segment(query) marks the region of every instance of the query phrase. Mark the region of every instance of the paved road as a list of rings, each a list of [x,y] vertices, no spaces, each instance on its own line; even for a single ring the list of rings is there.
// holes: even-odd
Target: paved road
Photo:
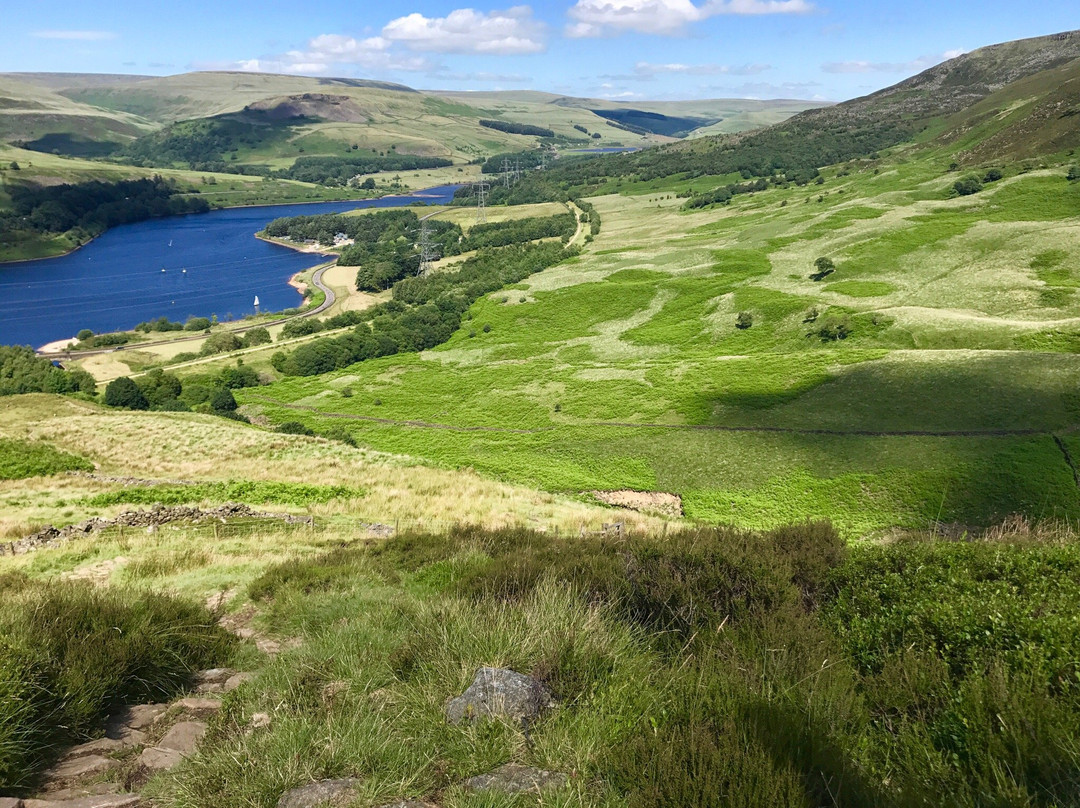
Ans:
[[[325,294],[325,299],[320,305],[310,310],[293,316],[280,318],[274,320],[251,324],[234,329],[227,329],[232,333],[240,334],[256,327],[269,327],[293,320],[316,316],[330,308],[336,302],[336,297],[331,288],[322,282],[324,272],[336,265],[336,260],[317,269],[312,276],[312,285]],[[66,360],[76,360],[126,349],[130,346],[121,346],[94,350],[71,352],[45,352],[37,351],[38,355],[49,359]],[[136,350],[158,346],[205,339],[206,335],[201,332],[193,335],[168,340],[134,343],[129,348]]]

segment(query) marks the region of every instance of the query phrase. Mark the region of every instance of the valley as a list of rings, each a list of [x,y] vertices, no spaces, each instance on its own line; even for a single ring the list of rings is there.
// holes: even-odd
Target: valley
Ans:
[[[1,256],[40,257],[97,239],[64,258],[0,268],[13,307],[0,313],[0,343],[86,329],[62,355],[0,345],[0,795],[0,808],[497,808],[681,808],[689,806],[1052,808],[1079,805],[1080,513],[1080,31],[994,45],[943,60],[894,85],[836,105],[783,101],[623,101],[527,91],[419,91],[389,82],[215,71],[164,77],[0,73]],[[150,240],[157,287],[162,250],[188,232],[218,276],[187,298],[149,286],[130,289],[133,307],[106,319],[115,296],[81,265]],[[32,337],[12,339],[25,284],[49,290]],[[721,67],[638,62],[635,72],[721,74]],[[141,210],[115,183],[154,177]],[[248,311],[253,283],[276,284],[259,313]],[[165,216],[194,199],[232,210]],[[234,222],[232,242],[202,223]],[[131,711],[155,715],[132,735]],[[111,200],[82,215],[86,194]],[[175,748],[174,726],[197,738]]]

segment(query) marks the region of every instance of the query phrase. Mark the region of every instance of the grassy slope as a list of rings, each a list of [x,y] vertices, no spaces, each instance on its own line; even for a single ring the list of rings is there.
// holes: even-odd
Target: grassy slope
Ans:
[[[595,199],[604,227],[586,255],[476,304],[470,323],[446,345],[420,356],[395,357],[359,365],[328,378],[286,381],[242,396],[254,411],[279,419],[321,420],[318,412],[531,431],[460,433],[352,420],[350,427],[365,444],[564,492],[627,487],[680,492],[692,517],[762,526],[828,514],[851,536],[935,522],[984,523],[1017,510],[1033,516],[1080,516],[1080,503],[1072,473],[1050,434],[1065,433],[1080,421],[1076,397],[1080,361],[1062,351],[1080,335],[1080,308],[1071,291],[1080,275],[1074,256],[1080,227],[1074,218],[1080,186],[1066,182],[1063,169],[1010,176],[973,197],[948,199],[951,176],[937,166],[948,154],[932,150],[842,176],[835,169],[822,187],[778,189],[739,198],[729,207],[685,214],[672,194],[692,183],[675,180],[620,188],[625,193]],[[821,320],[847,317],[855,333],[842,343],[822,343],[805,320],[813,307]],[[823,284],[808,278],[818,255],[832,256],[840,269]],[[800,430],[750,433],[668,428],[653,424]],[[751,312],[753,328],[735,329],[735,314]],[[347,400],[333,392],[346,384],[358,392]],[[266,397],[301,407],[289,410],[267,403]]]

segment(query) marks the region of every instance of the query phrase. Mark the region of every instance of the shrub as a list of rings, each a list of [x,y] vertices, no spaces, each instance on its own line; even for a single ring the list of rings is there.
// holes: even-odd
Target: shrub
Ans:
[[[961,196],[972,195],[977,193],[982,190],[983,186],[981,181],[977,175],[968,175],[954,182],[953,189],[955,194]]]
[[[199,353],[204,356],[234,351],[244,346],[241,341],[234,333],[225,331],[213,335],[206,339]]]
[[[203,317],[190,317],[184,327],[184,330],[193,332],[202,331],[211,328],[211,322],[209,318]]]
[[[272,340],[269,331],[264,327],[258,327],[250,329],[246,332],[242,340],[243,347],[250,347],[267,344],[271,344]]]
[[[736,328],[743,330],[749,329],[753,323],[753,317],[751,313],[746,311],[742,311],[737,315],[736,322]]]
[[[104,396],[104,403],[109,406],[135,410],[148,410],[150,405],[143,393],[133,380],[127,377],[120,377],[107,385]]]
[[[77,333],[76,338],[77,341],[86,341],[90,339],[94,336],[94,332],[89,329],[82,329]]]
[[[1002,169],[994,167],[989,169],[985,174],[982,181],[987,184],[1001,180],[1004,176]]]
[[[1073,164],[1070,168],[1067,174],[1067,180],[1072,181],[1080,180],[1080,164]]]
[[[315,432],[311,429],[300,422],[294,421],[284,422],[278,426],[276,431],[281,433],[288,434],[311,436],[315,436]]]
[[[210,398],[210,407],[214,413],[219,414],[232,413],[236,411],[238,405],[230,389],[226,388],[218,391]]]

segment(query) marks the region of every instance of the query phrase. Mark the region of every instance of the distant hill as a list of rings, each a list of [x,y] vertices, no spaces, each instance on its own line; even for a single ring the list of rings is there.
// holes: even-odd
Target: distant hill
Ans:
[[[741,131],[776,122],[810,106],[805,102],[769,102],[734,100],[624,104],[595,99],[579,99],[539,92],[454,93],[416,90],[403,85],[358,79],[310,77],[221,71],[160,77],[56,73],[0,73],[0,139],[36,150],[76,156],[104,156],[121,152],[134,139],[184,122],[240,116],[243,126],[257,126],[231,159],[253,163],[289,160],[301,155],[338,156],[349,150],[388,151],[466,161],[535,146],[537,138],[480,127],[480,120],[491,119],[553,130],[556,139],[570,146],[657,145],[706,127],[722,126],[724,131]]]
[[[645,179],[684,173],[690,176],[741,173],[746,177],[767,177],[782,173],[796,178],[813,177],[820,167],[875,155],[879,152],[908,142],[917,147],[938,148],[961,165],[1027,158],[1080,147],[1080,31],[1076,31],[990,46],[965,54],[876,93],[832,106],[809,109],[762,130],[686,140],[626,157],[619,157],[577,169],[570,183],[589,177],[633,175]]]

